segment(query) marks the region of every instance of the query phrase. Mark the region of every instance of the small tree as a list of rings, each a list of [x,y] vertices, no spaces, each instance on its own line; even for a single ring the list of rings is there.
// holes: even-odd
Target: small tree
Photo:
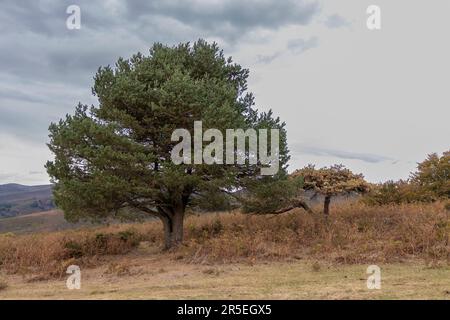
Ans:
[[[370,205],[396,204],[422,202],[432,202],[441,199],[446,199],[450,198],[450,151],[447,151],[441,156],[435,153],[428,155],[427,159],[417,165],[417,171],[411,174],[408,180],[390,181],[375,185],[364,201]]]
[[[422,162],[418,164],[416,173],[412,173],[410,180],[413,184],[417,184],[424,193],[431,193],[437,198],[450,198],[450,150],[445,152],[440,156],[436,153],[431,154]]]
[[[398,181],[389,181],[382,183],[372,185],[369,193],[364,197],[363,202],[369,205],[378,205],[399,204],[404,203],[427,202],[435,201],[436,197],[432,192],[425,190],[417,184],[413,183],[409,180],[400,180]]]
[[[200,40],[192,45],[187,43],[172,47],[156,43],[151,49],[148,57],[138,53],[128,60],[119,59],[114,68],[109,66],[100,68],[94,79],[93,94],[98,97],[99,106],[90,108],[80,104],[74,114],[50,126],[50,139],[49,147],[55,156],[54,161],[49,161],[46,166],[54,184],[54,196],[57,206],[63,209],[68,220],[89,219],[99,220],[118,215],[121,211],[158,217],[163,222],[166,248],[181,244],[183,237],[183,224],[186,208],[191,205],[193,196],[202,197],[244,189],[247,182],[260,177],[261,163],[249,165],[247,153],[245,164],[174,164],[171,159],[171,151],[178,142],[173,142],[171,136],[175,129],[187,129],[193,137],[194,121],[203,121],[203,130],[214,128],[223,132],[227,129],[255,129],[268,128],[280,130],[279,153],[279,172],[273,179],[283,178],[289,158],[284,124],[270,112],[260,113],[255,109],[253,95],[247,91],[248,70],[226,58],[217,45]]]
[[[332,197],[342,194],[357,193],[366,193],[369,189],[369,184],[364,179],[363,174],[355,174],[353,173],[342,165],[335,165],[318,169],[316,169],[314,165],[309,165],[304,168],[296,171],[291,175],[295,177],[299,176],[303,178],[303,189],[312,191],[316,194],[320,194],[324,196],[324,207],[323,212],[327,217],[329,214],[329,208]]]

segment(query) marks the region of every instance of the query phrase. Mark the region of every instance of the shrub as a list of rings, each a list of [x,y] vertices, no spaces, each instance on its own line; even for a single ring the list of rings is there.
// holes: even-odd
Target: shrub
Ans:
[[[224,230],[218,235],[212,236],[207,232],[199,232],[211,226],[214,220],[210,217],[195,217],[191,218],[187,234],[188,245],[181,248],[177,254],[183,254],[184,260],[195,263],[214,262],[236,262],[244,260],[272,260],[289,259],[299,255],[306,255],[311,258],[329,260],[340,263],[374,263],[399,261],[410,258],[422,258],[445,259],[450,258],[449,235],[450,218],[442,202],[431,204],[412,204],[381,206],[375,207],[359,204],[337,206],[334,213],[327,220],[321,215],[311,214],[298,210],[288,214],[271,217],[261,216],[248,216],[238,213],[221,215],[220,220]]]
[[[65,241],[64,246],[65,252],[64,257],[67,258],[81,258],[83,255],[83,249],[81,244],[71,240],[70,240],[66,242]]]
[[[398,205],[404,203],[431,202],[436,201],[437,197],[432,193],[409,181],[400,180],[396,182],[390,181],[373,186],[370,192],[362,198],[363,202],[369,205],[387,205],[394,204]]]
[[[88,264],[95,263],[95,257],[106,255],[125,254],[137,246],[141,240],[155,241],[157,233],[148,230],[159,227],[153,223],[148,224],[136,224],[132,229],[127,225],[118,225],[93,229],[86,229],[28,235],[20,235],[12,237],[2,237],[0,244],[0,269],[10,273],[37,273],[46,276],[59,277],[65,275],[65,268],[71,264]]]
[[[450,151],[447,151],[441,156],[435,153],[430,155],[422,162],[418,164],[416,172],[412,173],[408,180],[390,181],[376,185],[372,189],[372,190],[363,200],[366,204],[373,205],[398,204],[404,203],[427,202],[433,202],[439,200],[445,200],[450,198]]]
[[[411,182],[418,185],[424,192],[428,192],[439,198],[446,199],[450,198],[450,150],[445,152],[440,156],[435,153],[431,154],[422,162],[418,164],[417,171],[411,175]]]
[[[160,253],[176,259],[182,258],[185,263],[217,263],[291,260],[301,255],[319,261],[323,260],[338,263],[374,263],[397,262],[407,259],[416,258],[434,261],[450,259],[450,212],[446,210],[443,202],[377,206],[369,206],[362,204],[337,205],[327,220],[322,215],[305,212],[298,209],[286,214],[268,217],[264,216],[243,214],[236,212],[225,214],[209,214],[187,217],[187,226],[185,234],[186,244],[173,251]],[[37,274],[49,277],[63,277],[68,264],[77,264],[83,267],[95,266],[106,261],[99,256],[125,254],[134,249],[140,241],[147,241],[153,244],[160,242],[163,235],[157,220],[144,223],[121,225],[30,235],[21,235],[3,238],[0,242],[0,271],[18,274]],[[116,267],[118,273],[126,273],[125,268]]]

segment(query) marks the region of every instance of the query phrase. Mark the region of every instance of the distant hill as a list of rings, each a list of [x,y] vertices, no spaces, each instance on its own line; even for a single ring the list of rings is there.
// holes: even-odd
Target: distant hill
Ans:
[[[65,221],[63,213],[61,211],[53,210],[54,211],[42,212],[35,213],[19,216],[0,219],[0,234],[7,233],[11,232],[15,234],[19,234],[40,232],[51,231],[57,231],[72,228],[77,225],[67,223],[69,222]]]
[[[52,185],[27,186],[18,184],[7,184],[3,185],[0,185],[0,218],[13,217],[37,212],[41,212],[51,210],[55,208],[52,195]]]

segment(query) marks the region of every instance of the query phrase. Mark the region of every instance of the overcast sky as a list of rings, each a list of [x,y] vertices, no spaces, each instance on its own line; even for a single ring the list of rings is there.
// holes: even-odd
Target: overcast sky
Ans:
[[[91,94],[92,78],[99,66],[113,64],[119,56],[128,57],[138,51],[146,53],[153,42],[157,41],[169,44],[204,39],[216,41],[235,61],[251,70],[249,88],[255,95],[259,110],[273,109],[287,124],[289,145],[291,150],[290,171],[310,163],[320,166],[342,163],[373,182],[405,178],[428,153],[448,151],[450,132],[450,1],[375,0],[307,1],[298,0],[228,1],[206,0],[162,1],[74,1],[49,0],[31,1],[1,0],[0,5],[0,183],[42,184],[50,182],[43,166],[52,157],[46,146],[49,124],[74,111],[76,103],[97,104]],[[381,30],[371,31],[366,28],[366,8],[373,3],[381,8]],[[81,30],[66,29],[66,9],[71,3],[81,7]]]

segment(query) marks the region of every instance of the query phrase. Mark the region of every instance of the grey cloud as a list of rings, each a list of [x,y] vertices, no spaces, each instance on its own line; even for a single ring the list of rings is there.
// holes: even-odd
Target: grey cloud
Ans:
[[[274,54],[266,55],[258,55],[257,58],[257,63],[268,64],[270,63],[277,58],[283,53],[280,52],[275,52]]]
[[[147,50],[151,43],[157,41],[172,44],[182,41],[194,40],[198,38],[219,37],[231,44],[245,37],[248,32],[261,28],[272,30],[289,25],[307,25],[319,10],[317,1],[294,0],[280,1],[245,1],[205,2],[200,4],[195,0],[179,1],[128,1],[120,3],[121,7],[111,11],[111,2],[78,1],[81,11],[81,30],[68,30],[65,25],[67,15],[65,10],[73,1],[58,1],[46,0],[34,1],[26,5],[18,1],[3,0],[0,15],[0,69],[5,73],[32,80],[58,81],[73,82],[74,85],[85,86],[89,84],[98,66],[114,63],[118,56],[127,57],[139,50]]]
[[[50,10],[44,1],[34,1],[28,2],[25,6],[22,2],[11,0],[2,0],[2,9],[0,13],[0,18],[2,22],[0,26],[0,30],[3,34],[13,32],[11,33],[33,32],[47,35],[51,35],[56,28],[57,24],[54,24],[56,18],[58,17],[57,12],[61,11],[65,13],[64,2],[53,2],[50,6]],[[60,15],[60,18],[64,24],[64,15]]]
[[[127,58],[138,51],[145,52],[156,41],[171,45],[184,41],[193,41],[199,38],[216,39],[224,49],[257,39],[261,30],[270,31],[292,25],[308,25],[319,12],[318,2],[314,0],[285,0],[242,1],[234,0],[216,2],[192,0],[178,1],[136,1],[40,0],[24,2],[13,0],[1,0],[0,11],[0,133],[10,135],[35,145],[42,145],[48,140],[48,125],[74,110],[74,106],[80,101],[87,104],[96,103],[89,90],[98,67],[114,63],[119,56]],[[66,29],[67,7],[73,3],[81,7],[81,30],[70,30]],[[4,173],[0,178],[6,180],[18,177]],[[260,57],[267,62],[277,57]]]
[[[81,7],[81,15],[82,29],[87,28],[91,30],[106,32],[125,28],[141,35],[146,39],[149,33],[158,38],[163,38],[156,32],[152,32],[152,28],[158,28],[154,21],[160,23],[162,18],[178,21],[186,27],[190,28],[205,35],[223,37],[233,41],[243,37],[245,33],[256,28],[275,29],[289,25],[307,25],[318,14],[320,9],[317,0],[286,0],[282,1],[272,0],[251,0],[247,1],[231,0],[217,2],[207,1],[201,2],[194,0],[143,1],[129,0],[119,2],[119,8],[112,10],[113,3],[109,1],[92,1],[82,0],[75,3]],[[66,36],[71,37],[74,33],[64,27],[67,16],[66,9],[73,1],[39,0],[24,4],[14,0],[2,0],[2,6],[0,31],[4,33],[30,32],[44,35],[50,38]],[[170,32],[165,26],[156,31]]]
[[[88,31],[72,31],[78,33],[72,38],[62,37],[58,39],[50,39],[42,35],[27,33],[19,37],[15,35],[4,35],[0,40],[0,68],[4,73],[32,81],[52,83],[52,82],[70,84],[83,87],[90,85],[93,75],[99,66],[114,63],[118,56],[127,56],[145,47],[144,43],[130,35],[121,37],[116,34],[99,34]]]
[[[34,103],[40,103],[45,102],[45,100],[38,96],[36,96],[13,89],[9,89],[7,90],[3,88],[0,88],[0,96],[3,101],[3,99],[12,100],[19,100]]]
[[[43,115],[41,111],[37,110],[28,114],[20,111],[16,112],[4,109],[4,106],[0,106],[2,108],[0,120],[0,133],[6,133],[14,136],[26,138],[27,140],[45,143],[48,132],[48,127],[51,121],[47,115]]]
[[[287,44],[287,50],[295,54],[300,54],[310,49],[314,48],[318,46],[318,41],[317,37],[312,37],[306,40],[302,38],[294,39],[290,40]],[[268,64],[283,55],[283,51],[278,51],[274,53],[267,55],[258,55],[256,63]]]
[[[0,76],[0,83],[2,87],[0,90],[0,134],[5,133],[28,140],[42,143],[47,140],[48,130],[49,123],[56,121],[66,113],[72,112],[74,107],[78,101],[82,101],[86,103],[93,103],[95,100],[91,95],[88,84],[84,89],[78,89],[76,86],[53,83],[37,82],[27,80],[23,82],[21,78],[6,76]]]
[[[347,27],[351,25],[352,24],[343,17],[337,14],[333,14],[333,15],[328,16],[327,20],[325,21],[325,25],[329,28],[336,28]]]
[[[287,45],[287,48],[292,52],[296,54],[300,54],[310,49],[314,48],[318,46],[318,38],[316,37],[312,37],[306,40],[301,38],[290,40]]]
[[[26,3],[13,0],[2,0],[0,15],[0,69],[2,73],[0,77],[0,131],[35,139],[45,140],[49,121],[68,112],[80,100],[85,103],[86,95],[76,95],[84,89],[89,89],[92,84],[92,78],[99,66],[113,64],[119,56],[128,57],[138,51],[147,51],[153,42],[158,41],[170,44],[202,38],[219,37],[230,43],[236,43],[250,32],[260,28],[270,30],[289,25],[307,25],[320,9],[316,1],[295,0],[279,1],[275,0],[251,1],[198,2],[194,0],[178,1],[92,1],[82,0],[74,2],[81,7],[81,30],[70,30],[66,28],[67,8],[74,1],[39,0]],[[273,61],[274,57],[261,57],[261,61]],[[47,88],[44,93],[39,90],[43,85]]]
[[[333,149],[323,148],[313,146],[297,145],[292,149],[299,153],[308,154],[318,156],[328,156],[337,158],[342,159],[350,159],[359,160],[370,163],[379,163],[384,161],[393,160],[393,159],[385,156],[373,154],[363,153],[359,153]]]
[[[179,21],[187,25],[195,26],[216,36],[221,36],[233,41],[243,36],[250,30],[258,28],[276,29],[288,25],[307,25],[319,11],[318,1],[291,0],[279,1],[261,1],[253,0],[245,1],[233,0],[218,2],[202,2],[201,5],[197,1],[175,0],[173,1],[127,1],[128,16],[135,18],[140,16],[153,14],[166,16]]]
[[[43,171],[29,171],[29,173],[27,174],[32,175],[41,175],[46,173]]]
[[[7,173],[0,173],[0,184],[13,183],[18,183],[31,185],[42,184],[47,184],[49,183],[47,174],[44,172],[35,172],[32,174],[27,174],[23,172],[9,172]]]
[[[5,181],[9,180],[16,177],[17,175],[17,173],[0,173],[0,181],[4,180]]]

